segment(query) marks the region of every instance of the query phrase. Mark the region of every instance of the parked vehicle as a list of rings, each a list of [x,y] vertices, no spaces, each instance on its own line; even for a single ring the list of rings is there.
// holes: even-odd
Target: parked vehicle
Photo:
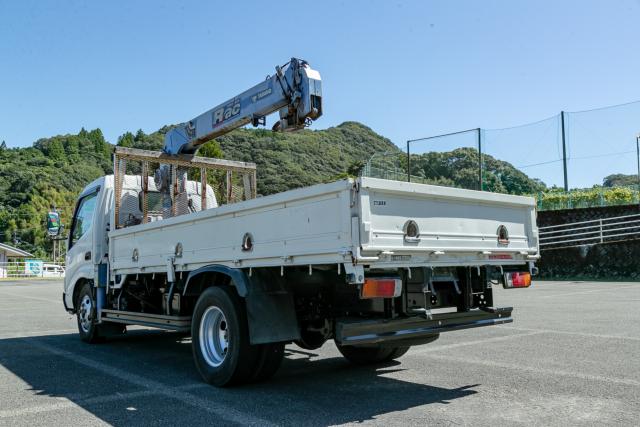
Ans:
[[[64,277],[65,273],[65,269],[63,265],[57,264],[48,263],[44,263],[42,269],[42,277]]]
[[[512,322],[512,307],[497,307],[493,300],[492,283],[515,288],[529,286],[538,252],[535,203],[533,198],[368,178],[348,179],[257,198],[255,164],[192,156],[200,144],[212,135],[251,122],[260,122],[260,116],[279,109],[281,116],[278,129],[301,126],[321,114],[319,76],[302,61],[276,73],[273,78],[168,133],[164,153],[116,147],[113,174],[90,183],[79,196],[69,235],[63,301],[68,312],[76,313],[81,339],[92,343],[133,324],[191,333],[195,364],[205,381],[218,386],[270,378],[280,365],[286,343],[294,343],[305,349],[316,349],[332,339],[343,356],[357,364],[377,363],[400,358],[412,346],[432,342],[443,332]]]
[[[314,349],[333,338],[342,354],[354,363],[372,363],[398,358],[412,346],[434,341],[441,332],[511,322],[511,309],[494,306],[491,283],[520,288],[529,285],[532,262],[538,257],[534,199],[530,198],[367,178],[339,181],[205,209],[201,203],[195,212],[159,220],[139,209],[144,194],[140,180],[123,179],[134,184],[117,193],[112,175],[95,180],[82,191],[75,212],[68,245],[64,300],[68,310],[77,313],[80,336],[92,343],[107,333],[122,330],[122,325],[135,324],[191,332],[196,365],[206,381],[219,386],[273,375],[282,358],[284,343],[293,342],[306,349]],[[115,216],[115,201],[124,195],[138,198]],[[201,198],[197,193],[187,192],[186,199]],[[209,206],[216,205],[210,191]]]

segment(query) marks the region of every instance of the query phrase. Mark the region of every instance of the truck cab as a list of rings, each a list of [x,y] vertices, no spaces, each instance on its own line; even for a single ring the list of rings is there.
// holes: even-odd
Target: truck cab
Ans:
[[[94,283],[101,271],[105,271],[109,264],[108,234],[115,219],[113,206],[114,188],[114,175],[106,175],[95,180],[86,186],[78,196],[68,237],[65,261],[67,267],[64,282],[64,306],[75,310],[77,293],[84,283]],[[140,196],[143,189],[140,176],[126,175],[123,180],[123,199],[121,214],[127,224],[142,224],[142,200]],[[154,221],[162,218],[162,200],[154,182],[149,182],[149,192],[152,196],[152,205],[147,213],[147,220]],[[200,211],[200,189],[195,181],[188,181],[186,195],[188,202],[184,205],[188,211]],[[217,206],[216,196],[212,188],[207,186],[206,208],[213,208]]]

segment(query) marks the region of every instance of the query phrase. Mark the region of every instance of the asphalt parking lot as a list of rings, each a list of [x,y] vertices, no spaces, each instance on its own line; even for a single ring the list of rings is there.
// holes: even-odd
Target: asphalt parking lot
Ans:
[[[375,368],[354,368],[343,359],[331,343],[312,353],[289,345],[282,368],[270,382],[229,389],[217,389],[202,383],[193,365],[189,338],[166,332],[138,329],[105,344],[88,345],[78,341],[75,319],[62,310],[60,281],[18,282],[1,281],[0,286],[0,425],[165,425],[203,423],[218,425],[245,424],[270,425],[327,425],[363,423],[381,425],[569,425],[637,425],[640,418],[640,283],[539,282],[527,290],[495,290],[498,304],[515,306],[513,324],[448,333],[432,344],[412,349],[401,361]]]

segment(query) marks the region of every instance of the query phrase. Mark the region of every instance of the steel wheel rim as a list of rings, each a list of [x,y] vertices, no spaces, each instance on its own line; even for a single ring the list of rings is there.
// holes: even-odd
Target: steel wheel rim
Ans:
[[[87,333],[90,331],[92,320],[92,301],[90,295],[84,295],[81,301],[79,311],[80,326],[85,333]]]
[[[214,305],[206,309],[202,316],[199,331],[199,341],[201,352],[206,362],[213,367],[219,367],[224,361],[228,352],[229,342],[229,330],[226,318],[222,310]]]

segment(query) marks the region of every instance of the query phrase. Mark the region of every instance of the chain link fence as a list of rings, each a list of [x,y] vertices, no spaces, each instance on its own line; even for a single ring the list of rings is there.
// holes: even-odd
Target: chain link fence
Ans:
[[[639,203],[640,167],[640,101],[615,106],[575,112],[562,112],[549,118],[518,126],[495,129],[476,128],[442,135],[430,136],[407,141],[405,153],[391,152],[379,153],[370,158],[362,172],[366,176],[434,184],[478,190],[536,196],[539,209],[566,209]]]

